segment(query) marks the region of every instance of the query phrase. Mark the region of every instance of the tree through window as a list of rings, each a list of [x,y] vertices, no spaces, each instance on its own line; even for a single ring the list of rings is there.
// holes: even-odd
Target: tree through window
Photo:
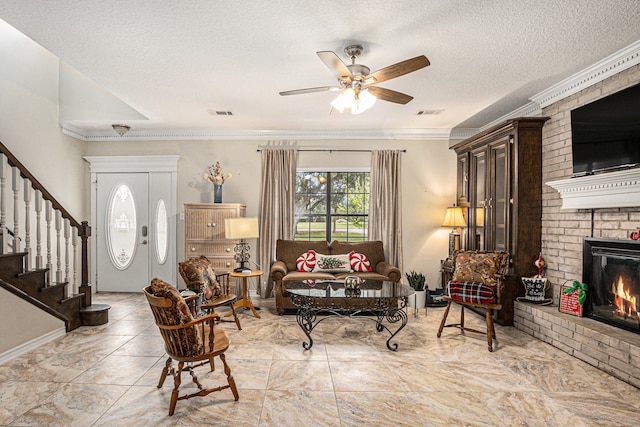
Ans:
[[[367,240],[368,222],[369,186],[369,172],[297,172],[296,181],[295,226],[294,240],[363,241]]]

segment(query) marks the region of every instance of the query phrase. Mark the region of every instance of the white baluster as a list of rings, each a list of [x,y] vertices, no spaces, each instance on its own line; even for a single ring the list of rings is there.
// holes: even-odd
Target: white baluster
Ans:
[[[0,239],[2,239],[0,250],[2,254],[8,253],[8,237],[6,219],[6,194],[5,190],[6,176],[6,169],[8,165],[6,161],[6,157],[3,153],[0,156]]]
[[[72,286],[74,290],[74,294],[78,294],[78,285],[77,281],[78,263],[77,251],[78,241],[78,231],[76,227],[73,227],[72,232],[72,237],[73,259],[73,282]]]
[[[43,269],[43,260],[41,248],[41,237],[42,239],[41,230],[42,204],[43,199],[41,191],[35,191],[35,201],[36,223],[36,248],[35,265],[36,269]]]
[[[13,253],[16,253],[20,251],[19,224],[19,208],[18,199],[20,174],[18,168],[12,166],[12,188],[13,192],[14,212],[14,217],[13,238]]]
[[[56,242],[56,271],[55,275],[56,279],[56,283],[62,283],[61,248],[61,241],[62,219],[61,211],[57,210],[55,212],[55,220]]]
[[[25,205],[25,246],[24,250],[27,254],[25,262],[25,267],[27,271],[31,270],[32,266],[31,251],[30,232],[31,226],[30,212],[31,204],[31,183],[28,179],[24,179],[24,188],[23,197]]]
[[[51,202],[47,200],[45,206],[45,215],[47,238],[47,260],[46,267],[48,270],[47,280],[47,284],[50,285],[53,272],[52,259],[52,248],[51,233],[52,211],[52,206]]]
[[[64,221],[64,237],[65,241],[64,245],[65,249],[65,277],[64,281],[68,283],[70,282],[69,270],[70,264],[70,246],[69,248],[70,240],[70,224],[69,220],[65,218]]]

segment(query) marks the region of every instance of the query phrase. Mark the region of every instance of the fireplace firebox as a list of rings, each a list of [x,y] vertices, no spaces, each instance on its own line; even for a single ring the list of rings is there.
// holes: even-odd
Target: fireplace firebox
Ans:
[[[640,334],[640,242],[631,240],[614,240],[590,238],[585,238],[583,246],[583,282],[588,285],[587,298],[584,308],[585,316]]]

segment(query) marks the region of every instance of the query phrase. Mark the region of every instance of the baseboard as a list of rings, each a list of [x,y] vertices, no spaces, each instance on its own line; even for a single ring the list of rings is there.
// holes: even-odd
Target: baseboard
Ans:
[[[33,339],[12,349],[0,354],[0,364],[4,363],[20,356],[36,348],[57,338],[64,336],[66,332],[65,326]]]

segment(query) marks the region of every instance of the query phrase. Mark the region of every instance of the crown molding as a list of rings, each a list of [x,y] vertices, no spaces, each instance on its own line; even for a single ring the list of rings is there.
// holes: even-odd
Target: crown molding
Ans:
[[[177,165],[180,155],[152,155],[150,156],[85,156],[82,158],[90,164],[90,173],[115,173],[152,172],[177,172],[178,167]]]
[[[60,122],[60,126],[63,134],[67,135],[82,141],[86,141],[87,132],[83,129],[65,122]]]
[[[500,124],[507,120],[515,118],[526,117],[542,117],[542,111],[540,107],[537,103],[533,102],[529,102],[523,106],[510,112],[491,122],[483,126],[478,130],[481,132]]]
[[[247,130],[186,129],[161,129],[131,130],[121,137],[112,131],[108,130],[85,131],[67,123],[61,123],[62,133],[87,142],[121,141],[196,140],[256,140],[284,139],[307,140],[313,139],[334,140],[360,140],[364,139],[381,140],[438,140],[449,139],[451,129],[396,129],[362,130]]]
[[[541,109],[580,91],[609,77],[640,63],[640,39],[638,41],[609,56],[589,67],[537,94],[529,99],[538,104]]]
[[[640,63],[640,40],[615,53],[539,93],[529,98],[531,102],[481,127],[477,133],[481,132],[512,118],[521,117],[539,117],[543,115],[542,108],[569,96]],[[452,136],[458,134],[458,130],[454,128],[451,132]]]
[[[501,124],[507,120],[515,118],[528,117],[542,117],[542,109],[534,102],[529,102],[523,106],[508,113],[479,128],[452,128],[450,136],[450,140],[464,140],[473,137],[473,136],[497,125]]]
[[[479,128],[452,128],[450,135],[450,140],[464,140],[469,138],[475,135],[482,130]]]

